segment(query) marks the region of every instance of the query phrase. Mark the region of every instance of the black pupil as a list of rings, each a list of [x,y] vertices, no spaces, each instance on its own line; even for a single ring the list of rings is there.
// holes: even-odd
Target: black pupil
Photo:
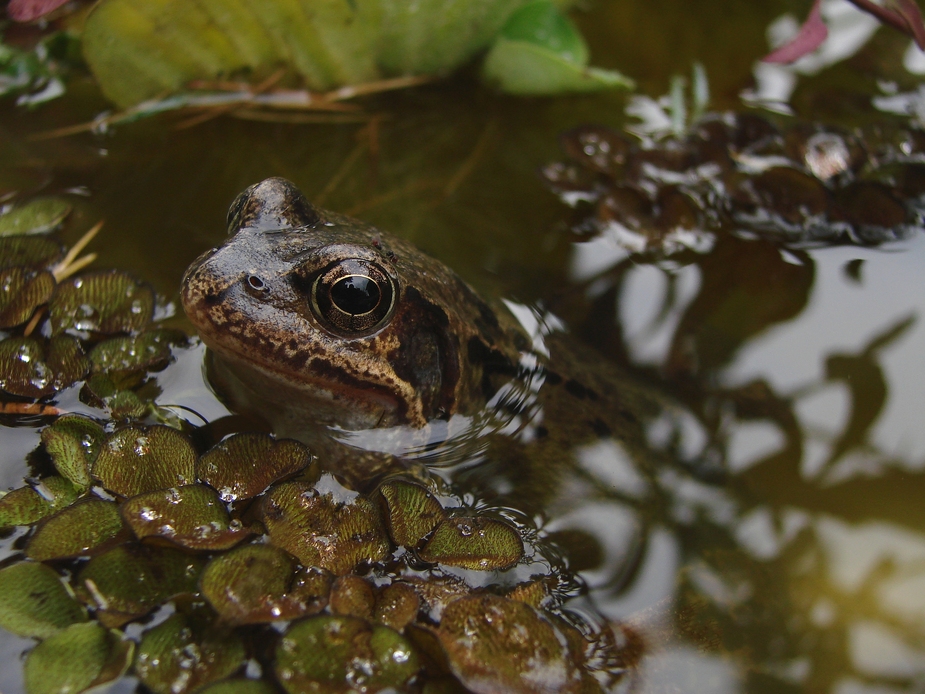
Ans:
[[[331,287],[330,294],[331,300],[340,310],[353,315],[361,315],[373,310],[379,303],[381,299],[381,292],[377,283],[369,277],[358,275],[350,275],[340,279]]]

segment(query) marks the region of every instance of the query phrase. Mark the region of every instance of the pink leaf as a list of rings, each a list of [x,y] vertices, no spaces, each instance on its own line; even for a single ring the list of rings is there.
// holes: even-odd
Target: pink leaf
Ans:
[[[827,28],[821,17],[821,0],[816,0],[809,15],[794,38],[763,58],[762,62],[787,64],[793,62],[817,49],[826,40],[828,33]]]
[[[10,18],[17,22],[30,22],[40,18],[65,4],[69,0],[10,0],[7,8],[7,12]]]

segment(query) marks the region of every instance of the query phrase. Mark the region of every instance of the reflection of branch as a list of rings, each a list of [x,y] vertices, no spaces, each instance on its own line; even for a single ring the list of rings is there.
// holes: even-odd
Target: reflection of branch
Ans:
[[[870,340],[859,354],[832,354],[826,358],[826,381],[831,382],[842,382],[851,394],[850,414],[841,436],[834,443],[828,459],[822,469],[827,469],[851,450],[862,447],[867,441],[870,430],[879,417],[887,401],[888,387],[886,379],[878,360],[878,352],[897,340],[910,329],[916,319],[914,315],[900,320]]]

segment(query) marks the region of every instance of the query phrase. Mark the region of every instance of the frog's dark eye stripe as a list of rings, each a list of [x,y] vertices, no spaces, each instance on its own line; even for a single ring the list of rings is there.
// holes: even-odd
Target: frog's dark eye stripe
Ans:
[[[312,286],[311,297],[312,308],[318,318],[335,332],[352,335],[370,332],[382,326],[391,313],[396,292],[394,280],[383,268],[376,263],[361,259],[344,259],[331,264],[318,274]]]

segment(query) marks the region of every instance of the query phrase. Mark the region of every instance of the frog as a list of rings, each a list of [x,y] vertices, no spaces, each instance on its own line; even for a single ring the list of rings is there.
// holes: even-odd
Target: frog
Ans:
[[[228,240],[198,257],[183,276],[182,306],[210,352],[209,381],[233,410],[258,414],[276,434],[304,440],[349,478],[369,477],[382,460],[369,452],[407,460],[415,450],[432,459],[435,448],[456,451],[456,458],[485,457],[486,441],[504,463],[515,486],[547,487],[576,444],[612,435],[639,452],[646,447],[644,427],[660,409],[649,393],[605,360],[577,350],[566,330],[550,329],[541,317],[509,302],[485,300],[450,268],[407,241],[352,218],[315,207],[292,182],[271,177],[244,190],[232,203],[227,214]]]

